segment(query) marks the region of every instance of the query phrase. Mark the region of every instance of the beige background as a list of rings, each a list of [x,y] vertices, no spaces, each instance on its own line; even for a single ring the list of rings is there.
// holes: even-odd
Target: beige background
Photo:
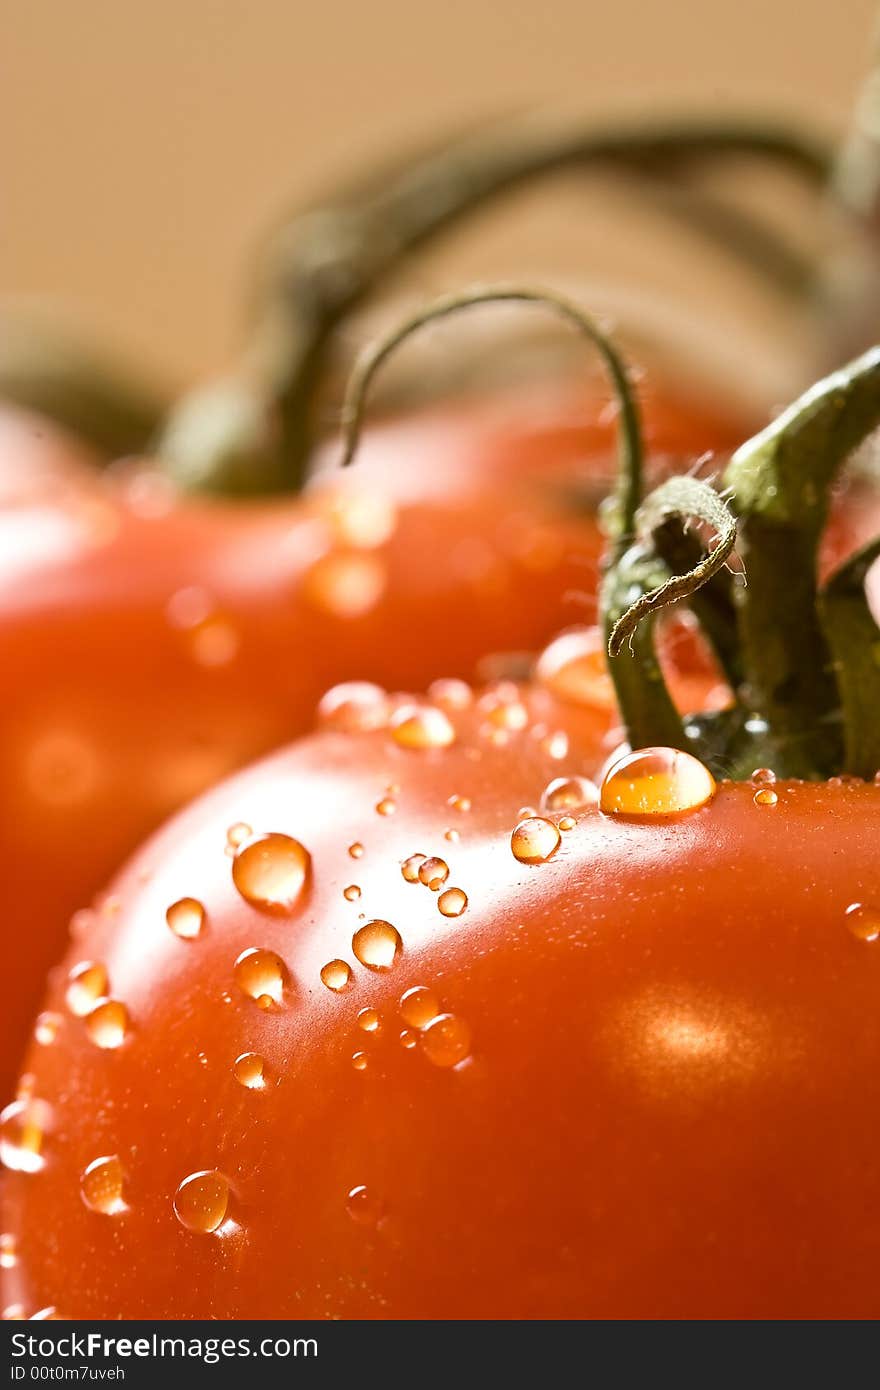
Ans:
[[[647,0],[311,0],[0,0],[0,171],[2,175],[0,302],[49,303],[66,319],[167,377],[200,376],[227,360],[240,334],[247,259],[263,229],[291,199],[304,198],[373,153],[466,118],[526,106],[601,113],[700,105],[719,110],[752,103],[840,124],[868,59],[875,0]],[[546,260],[546,245],[524,214],[519,232],[509,220],[503,238],[476,240],[463,253],[468,272],[488,274]],[[424,289],[449,282],[450,271],[420,270]]]

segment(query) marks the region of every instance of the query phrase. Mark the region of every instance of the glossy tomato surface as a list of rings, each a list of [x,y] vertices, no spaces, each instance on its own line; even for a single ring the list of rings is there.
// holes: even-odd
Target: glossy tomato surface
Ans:
[[[342,678],[378,679],[390,687],[423,689],[438,672],[471,677],[485,656],[535,649],[561,626],[591,617],[600,542],[592,511],[614,460],[614,418],[603,383],[583,383],[436,411],[373,430],[346,479],[326,478],[304,498],[256,503],[176,500],[157,476],[125,465],[105,482],[76,467],[47,466],[45,428],[30,421],[0,460],[5,502],[0,511],[0,759],[5,773],[0,825],[5,867],[6,969],[15,982],[0,1021],[0,1095],[8,1092],[48,967],[64,948],[68,921],[143,837],[176,808],[226,774],[310,726],[319,695]],[[721,411],[645,387],[646,435],[655,467],[731,445],[746,431]]]
[[[15,1106],[3,1116],[7,1316],[230,1318],[876,1318],[880,1169],[880,785],[722,784],[711,802],[677,819],[621,820],[601,813],[577,778],[594,771],[599,730],[593,712],[502,687],[463,710],[460,690],[442,688],[432,713],[397,712],[388,730],[322,732],[243,773],[172,821],[111,885],[96,920],[83,926],[51,988]]]

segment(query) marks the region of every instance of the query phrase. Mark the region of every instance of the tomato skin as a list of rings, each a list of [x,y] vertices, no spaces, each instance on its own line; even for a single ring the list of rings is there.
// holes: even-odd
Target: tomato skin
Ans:
[[[16,494],[0,514],[0,755],[7,789],[0,811],[5,911],[16,926],[7,943],[7,966],[17,986],[0,1023],[0,1096],[8,1094],[48,967],[64,949],[68,922],[142,839],[178,806],[231,771],[308,728],[321,693],[342,678],[373,678],[392,688],[424,688],[438,672],[471,677],[486,654],[536,649],[558,629],[592,615],[600,540],[590,505],[573,514],[567,488],[613,470],[615,428],[605,383],[589,378],[585,385],[523,391],[516,401],[469,402],[370,431],[356,465],[337,486],[368,499],[374,533],[386,499],[394,529],[378,546],[346,542],[345,507],[331,506],[326,482],[302,499],[259,503],[184,501],[176,505],[137,473],[109,485],[75,466],[40,469],[40,482],[21,483],[37,453],[46,451],[43,426],[20,426],[7,469]],[[730,446],[747,431],[737,420],[657,388],[645,400],[647,442],[657,460]],[[376,589],[373,604],[350,616],[327,605],[335,555],[353,566],[343,591]],[[207,634],[175,611],[175,596],[208,600]]]
[[[53,1109],[43,1172],[7,1175],[3,1228],[18,1240],[18,1264],[4,1273],[4,1303],[57,1307],[69,1317],[618,1318],[869,1318],[878,1315],[876,1272],[880,1218],[880,943],[855,939],[845,914],[852,902],[880,904],[880,786],[776,784],[777,805],[757,806],[752,786],[722,783],[712,804],[676,821],[634,824],[582,809],[552,859],[532,866],[514,860],[509,841],[523,802],[536,805],[549,779],[593,771],[598,729],[591,710],[557,709],[532,693],[529,722],[569,731],[568,755],[553,759],[528,727],[498,747],[481,732],[485,711],[455,716],[459,740],[447,749],[402,750],[384,733],[315,735],[247,771],[187,809],[146,846],[108,890],[119,911],[102,917],[71,949],[45,1004],[64,1016],[55,1043],[30,1047],[28,1088]],[[233,889],[225,831],[235,821],[298,837],[311,853],[311,885],[290,916],[257,911]],[[132,1019],[130,1035],[117,1051],[100,1051],[63,1006],[66,972],[85,959],[102,960]],[[432,1065],[424,1041],[402,1048],[401,994],[421,984],[472,1031],[470,1058],[451,1069]],[[232,1188],[227,1225],[213,1236],[184,1231],[171,1206],[179,1182],[205,1168],[223,1172]],[[265,1013],[235,985],[233,962],[252,946],[277,951],[292,975],[288,1003]],[[461,917],[444,918],[429,887],[404,881],[399,864],[415,852],[442,855],[469,902]],[[98,1155],[117,1154],[126,1173],[124,1214],[89,1212],[79,1197],[80,1174]],[[361,913],[398,926],[404,951],[387,974],[363,969],[351,953]],[[205,904],[208,926],[197,942],[179,942],[164,923],[166,905],[188,894]],[[246,1051],[265,1057],[269,1086],[254,1092],[234,1080],[233,1061]],[[320,983],[321,965],[339,957],[355,968],[351,988],[336,995]],[[371,1223],[349,1215],[347,1194],[363,1185],[376,1203]],[[373,807],[391,784],[396,814],[380,816]],[[382,1015],[376,1034],[357,1025],[365,1007]]]

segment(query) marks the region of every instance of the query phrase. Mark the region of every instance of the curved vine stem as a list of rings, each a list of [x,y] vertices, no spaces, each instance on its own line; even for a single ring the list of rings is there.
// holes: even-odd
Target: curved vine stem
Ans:
[[[617,507],[618,545],[624,546],[633,533],[642,487],[643,452],[639,414],[624,360],[598,324],[573,301],[554,291],[504,284],[484,287],[460,294],[443,297],[411,317],[366,349],[355,365],[350,376],[341,413],[343,444],[342,468],[350,465],[359,446],[367,395],[378,370],[406,339],[425,326],[467,309],[502,303],[531,303],[552,311],[568,322],[598,350],[612,382],[620,409],[618,434],[620,454],[618,503]]]
[[[844,765],[849,772],[867,779],[880,772],[880,632],[867,600],[866,583],[869,572],[880,558],[880,541],[879,537],[855,553],[827,582],[819,595],[819,611],[824,633],[832,654],[841,699],[845,734]]]
[[[176,475],[188,485],[243,491],[295,490],[303,482],[318,432],[315,403],[326,372],[331,345],[339,325],[401,263],[456,222],[530,180],[581,167],[608,167],[639,175],[676,176],[717,159],[757,158],[782,164],[819,187],[830,168],[830,150],[818,139],[775,121],[688,119],[638,122],[606,129],[578,126],[560,130],[521,120],[465,138],[415,161],[370,192],[361,184],[353,195],[295,217],[278,236],[263,294],[263,306],[244,371],[248,387],[236,389],[245,406],[236,415],[248,423],[242,438],[221,438],[211,419],[201,422],[199,412],[211,416],[218,406],[216,395],[182,403],[185,429],[173,415],[158,447]],[[716,214],[703,227],[751,264],[764,265],[770,231],[754,240]],[[256,459],[251,399],[258,392],[274,424],[259,435]],[[774,276],[780,259],[771,255],[768,272]]]
[[[710,548],[686,573],[671,575],[633,600],[612,626],[608,640],[609,657],[616,658],[642,621],[669,605],[689,598],[724,568],[736,543],[737,527],[733,515],[711,486],[692,477],[671,477],[651,493],[636,514],[637,533],[650,539],[655,531],[673,519],[684,520],[695,518],[715,529],[716,537]]]

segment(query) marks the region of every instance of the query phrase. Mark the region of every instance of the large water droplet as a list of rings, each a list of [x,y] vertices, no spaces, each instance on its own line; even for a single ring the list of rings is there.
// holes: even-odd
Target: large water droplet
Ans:
[[[201,935],[206,923],[206,913],[202,903],[192,897],[184,897],[171,904],[166,911],[166,921],[173,934],[183,941],[194,941]]]
[[[468,898],[464,891],[457,887],[452,887],[442,892],[438,899],[438,908],[442,915],[451,918],[460,916],[465,910],[468,904]]]
[[[235,980],[242,992],[253,999],[263,1008],[268,1009],[282,1004],[285,992],[289,987],[290,981],[286,965],[278,954],[267,948],[249,948],[240,954],[235,962],[233,970]]]
[[[127,1037],[130,1027],[130,1017],[126,1005],[117,999],[106,999],[99,1002],[86,1017],[85,1024],[87,1032],[92,1042],[100,1048],[110,1050],[120,1047]]]
[[[348,963],[340,959],[334,959],[326,964],[321,968],[320,975],[323,984],[333,992],[341,992],[350,984],[352,977],[352,971]]]
[[[257,1090],[265,1089],[267,1081],[267,1065],[265,1059],[259,1054],[252,1052],[247,1052],[238,1056],[233,1063],[233,1076],[239,1084],[248,1089]]]
[[[755,805],[763,807],[773,807],[777,805],[778,801],[778,794],[770,787],[765,786],[758,789],[754,794],[753,800]]]
[[[45,1164],[44,1143],[51,1117],[49,1106],[43,1101],[32,1097],[13,1101],[0,1114],[0,1162],[9,1169],[25,1173],[39,1172]]]
[[[390,708],[387,694],[380,686],[367,682],[346,682],[333,687],[323,696],[318,706],[318,720],[324,727],[349,733],[360,733],[384,727],[387,723]]]
[[[384,591],[387,577],[385,565],[379,556],[354,550],[341,550],[330,552],[318,559],[305,576],[305,591],[314,604],[338,618],[351,619],[363,616],[376,606]]]
[[[419,871],[426,858],[425,854],[417,853],[408,857],[401,865],[401,872],[404,880],[410,883],[415,883],[419,881]]]
[[[98,1213],[110,1215],[118,1214],[128,1209],[123,1197],[124,1174],[121,1162],[117,1154],[97,1158],[86,1167],[80,1179],[80,1191],[83,1202],[91,1210]]]
[[[436,1066],[446,1068],[454,1066],[466,1058],[470,1052],[472,1038],[470,1028],[464,1020],[452,1014],[438,1014],[421,1033],[420,1040],[422,1049],[429,1061]]]
[[[380,1199],[372,1194],[366,1186],[361,1185],[353,1188],[349,1191],[346,1203],[346,1208],[349,1215],[357,1224],[369,1227],[376,1227],[383,1217],[384,1205]]]
[[[188,1176],[180,1183],[173,1201],[174,1212],[181,1224],[191,1232],[200,1234],[211,1233],[217,1230],[226,1218],[229,1199],[229,1187],[227,1179],[217,1170],[201,1170]]]
[[[598,788],[591,780],[578,776],[554,778],[545,788],[541,797],[541,810],[555,812],[580,808],[597,804],[599,799]]]
[[[717,787],[711,773],[698,759],[683,751],[661,747],[652,747],[631,752],[612,764],[602,783],[600,794],[600,809],[608,815],[639,819],[679,815],[699,809],[712,800]]]
[[[421,883],[427,886],[433,891],[438,891],[448,878],[449,872],[448,864],[439,857],[432,856],[423,860],[418,869],[418,876]]]
[[[880,939],[880,904],[853,902],[846,910],[845,919],[847,928],[856,940],[866,942],[874,942]]]
[[[51,1046],[55,1041],[63,1020],[58,1013],[47,1011],[39,1014],[36,1020],[34,1031],[35,1041],[44,1046]]]
[[[473,700],[473,691],[467,683],[459,679],[451,678],[444,678],[435,681],[429,686],[428,693],[430,697],[435,703],[448,711],[459,711],[468,708]]]
[[[560,832],[554,823],[543,818],[533,816],[520,821],[511,835],[511,848],[514,856],[520,863],[533,864],[542,863],[549,859],[561,842]]]
[[[405,1023],[418,1030],[423,1029],[443,1011],[438,994],[426,986],[415,986],[404,993],[400,1000],[400,1014]]]
[[[384,920],[374,920],[367,923],[356,931],[352,939],[352,947],[356,958],[363,965],[372,971],[383,971],[391,968],[402,948],[402,941],[399,933],[393,925]]]
[[[105,966],[99,962],[86,961],[79,964],[70,971],[65,998],[68,1007],[74,1015],[82,1017],[89,1013],[99,999],[107,995],[109,988],[109,977]]]
[[[447,748],[456,740],[455,729],[448,717],[441,709],[435,706],[408,704],[397,709],[391,717],[390,723],[391,737],[399,747],[416,750]]]
[[[614,688],[607,671],[604,636],[597,626],[570,631],[556,638],[541,654],[535,668],[536,679],[562,701],[605,710],[612,709],[615,704]]]
[[[253,906],[265,912],[280,913],[292,911],[303,893],[309,875],[311,862],[309,853],[299,841],[285,834],[270,833],[257,836],[240,846],[233,861],[232,874],[235,885],[242,897]]]

